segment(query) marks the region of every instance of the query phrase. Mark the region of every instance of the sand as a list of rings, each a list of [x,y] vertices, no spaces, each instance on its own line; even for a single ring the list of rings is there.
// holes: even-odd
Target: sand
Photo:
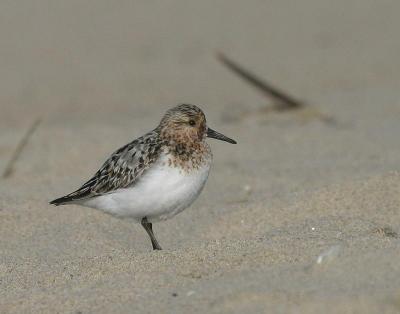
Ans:
[[[398,313],[400,309],[400,210],[399,135],[400,101],[398,90],[400,76],[399,3],[394,1],[194,1],[41,1],[0,2],[0,172],[4,171],[18,143],[37,118],[41,123],[28,140],[9,176],[0,180],[0,312],[5,313],[297,313]],[[144,229],[130,221],[117,219],[92,209],[75,206],[53,207],[47,202],[76,188],[93,174],[112,151],[154,127],[166,109],[180,102],[196,103],[204,109],[211,127],[239,141],[236,146],[213,140],[214,165],[206,187],[199,199],[188,209],[173,219],[153,226],[164,251],[153,252]],[[214,56],[219,50],[309,104],[304,110],[273,113],[268,111],[269,101],[222,66]],[[320,119],[321,114],[332,118],[331,123]]]

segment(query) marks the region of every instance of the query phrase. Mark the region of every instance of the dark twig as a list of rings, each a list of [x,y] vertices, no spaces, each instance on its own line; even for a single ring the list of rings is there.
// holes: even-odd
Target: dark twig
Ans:
[[[296,109],[305,105],[296,99],[266,82],[227,57],[227,56],[221,53],[218,53],[217,56],[220,61],[232,71],[238,75],[243,79],[252,85],[257,89],[267,96],[272,98],[277,102],[276,109],[279,110]]]
[[[20,156],[23,151],[23,150],[28,143],[33,133],[34,133],[41,122],[41,118],[37,118],[31,125],[27,131],[21,139],[13,153],[9,161],[6,166],[4,171],[2,175],[2,178],[7,178],[11,176],[14,170],[14,166],[16,162]]]

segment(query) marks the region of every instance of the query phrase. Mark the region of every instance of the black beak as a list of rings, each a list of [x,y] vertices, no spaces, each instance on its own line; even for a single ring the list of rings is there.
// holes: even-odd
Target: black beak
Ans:
[[[208,128],[207,131],[207,137],[214,138],[220,140],[225,141],[232,144],[237,144],[237,142],[235,140],[231,139],[220,133],[215,131],[210,128]]]

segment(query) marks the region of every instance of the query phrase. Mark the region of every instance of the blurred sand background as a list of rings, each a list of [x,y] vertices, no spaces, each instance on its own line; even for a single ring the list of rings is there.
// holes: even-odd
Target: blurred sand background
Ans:
[[[41,119],[9,176],[0,180],[0,312],[5,313],[190,313],[398,313],[400,309],[400,173],[400,122],[400,39],[400,2],[364,0],[242,1],[76,1],[4,1],[0,1],[0,173],[4,169],[25,132],[36,119]],[[213,140],[214,164],[206,189],[191,208],[169,221],[155,225],[155,231],[164,250],[154,253],[142,227],[127,220],[119,220],[94,210],[73,206],[53,208],[47,202],[76,188],[93,174],[112,151],[156,126],[165,110],[181,101],[197,104],[205,111],[210,126],[239,141],[236,146]],[[261,109],[271,104],[255,90],[223,67],[215,58],[216,51],[222,51],[269,81],[311,104],[315,110],[333,117],[335,123],[324,123],[312,110],[265,114]]]

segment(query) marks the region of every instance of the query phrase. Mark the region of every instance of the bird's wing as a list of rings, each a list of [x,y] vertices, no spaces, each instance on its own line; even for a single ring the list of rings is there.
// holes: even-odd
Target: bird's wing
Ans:
[[[113,153],[91,179],[86,182],[77,190],[67,195],[49,202],[55,205],[60,205],[109,193],[122,188],[126,188],[133,185],[152,164],[156,161],[160,154],[161,150],[161,142],[155,130],[122,147]]]

